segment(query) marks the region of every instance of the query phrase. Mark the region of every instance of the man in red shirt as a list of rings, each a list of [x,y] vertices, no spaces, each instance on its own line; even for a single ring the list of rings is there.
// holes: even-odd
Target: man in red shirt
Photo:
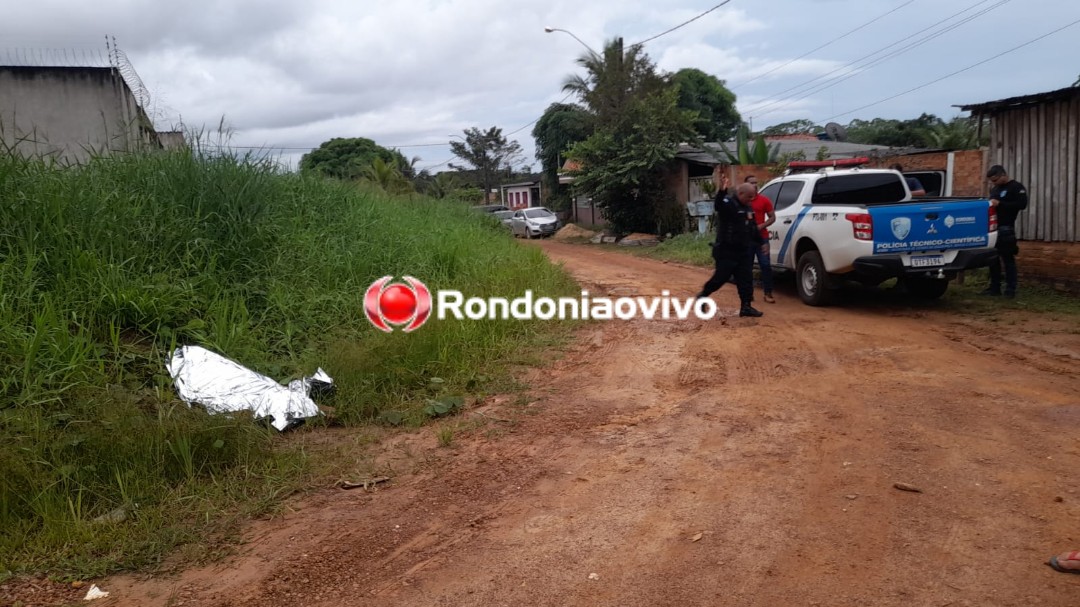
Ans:
[[[776,303],[773,294],[773,279],[770,258],[770,236],[767,228],[774,223],[776,218],[773,203],[769,198],[758,193],[758,178],[752,175],[745,178],[745,182],[754,186],[755,196],[751,204],[757,225],[761,232],[764,242],[760,247],[755,247],[754,253],[760,269],[762,283],[764,291],[764,300],[768,303]]]

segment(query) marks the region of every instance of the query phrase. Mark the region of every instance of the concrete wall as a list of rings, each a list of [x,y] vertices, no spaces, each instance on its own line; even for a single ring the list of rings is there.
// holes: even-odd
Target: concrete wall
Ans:
[[[24,155],[51,156],[65,163],[78,163],[87,160],[91,154],[133,150],[156,141],[152,125],[136,101],[117,69],[109,68],[59,67],[0,67],[0,135],[6,147]]]
[[[187,145],[184,133],[180,131],[159,131],[156,135],[162,148],[166,150],[173,150],[186,149]]]

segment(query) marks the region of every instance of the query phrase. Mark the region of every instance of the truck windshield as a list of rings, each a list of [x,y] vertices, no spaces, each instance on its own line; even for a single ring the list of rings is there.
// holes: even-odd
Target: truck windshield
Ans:
[[[811,200],[812,204],[857,204],[868,205],[897,203],[905,198],[906,192],[902,182],[896,174],[888,173],[869,173],[838,176],[829,176],[816,182]]]

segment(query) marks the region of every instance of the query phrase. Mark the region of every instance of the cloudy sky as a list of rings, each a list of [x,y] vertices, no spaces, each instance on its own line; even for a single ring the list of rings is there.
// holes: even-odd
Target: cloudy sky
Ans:
[[[189,0],[166,3],[159,0],[8,0],[0,20],[0,63],[53,48],[95,53],[111,35],[131,61],[152,96],[149,109],[159,129],[215,127],[223,120],[233,130],[229,145],[254,147],[294,165],[303,152],[333,137],[365,137],[419,159],[417,167],[441,171],[452,156],[446,141],[466,128],[498,126],[521,144],[536,169],[531,126],[549,104],[563,100],[562,81],[579,70],[575,60],[589,47],[599,49],[613,37],[622,36],[627,45],[655,37],[643,46],[662,71],[694,67],[723,79],[738,97],[738,108],[756,129],[798,118],[845,124],[856,118],[914,118],[926,111],[947,119],[960,113],[953,106],[1066,88],[1080,76],[1080,4],[1075,0],[733,0],[716,9],[719,0],[383,0]],[[570,31],[545,33],[545,25]]]

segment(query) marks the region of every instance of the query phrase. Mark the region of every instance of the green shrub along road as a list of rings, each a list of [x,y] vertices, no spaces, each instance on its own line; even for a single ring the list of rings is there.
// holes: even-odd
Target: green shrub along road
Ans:
[[[576,285],[535,248],[518,246],[500,225],[460,204],[418,197],[392,197],[378,190],[278,170],[270,161],[179,152],[96,159],[72,170],[0,155],[0,576],[43,570],[62,576],[85,576],[154,565],[178,545],[222,534],[311,480],[312,460],[273,430],[241,417],[210,416],[179,401],[164,366],[176,345],[201,345],[282,382],[325,368],[339,388],[331,402],[337,423],[364,424],[385,420],[415,425],[431,414],[430,387],[435,377],[442,394],[457,395],[483,389],[504,362],[559,333],[560,325],[494,321],[431,320],[414,334],[377,332],[363,316],[362,295],[373,280],[385,275],[414,275],[432,289],[456,288],[470,295],[516,297],[528,289],[550,295],[576,294]]]

